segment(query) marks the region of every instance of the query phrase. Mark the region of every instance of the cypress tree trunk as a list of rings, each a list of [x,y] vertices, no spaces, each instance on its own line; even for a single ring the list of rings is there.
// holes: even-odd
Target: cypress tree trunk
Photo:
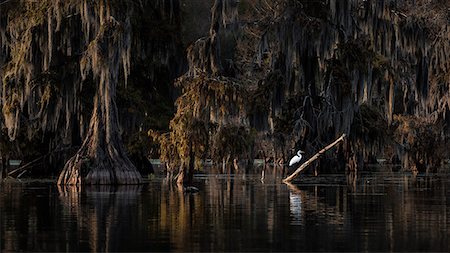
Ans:
[[[2,179],[3,181],[4,176],[3,178],[4,168],[4,162],[3,157],[0,151],[0,183]]]
[[[119,130],[119,125],[117,107],[115,101],[116,89],[120,62],[124,48],[123,27],[119,22],[110,17],[102,26],[96,39],[92,42],[84,57],[83,61],[86,65],[81,66],[83,75],[92,70],[95,78],[99,81],[96,96],[94,100],[94,107],[90,122],[89,130],[81,147],[78,151],[66,164],[58,179],[58,184],[68,184],[72,185],[87,184],[137,184],[143,182],[140,174],[128,158],[123,146]]]
[[[113,98],[115,94],[111,94],[115,87],[106,87],[109,86],[114,86],[110,83],[100,88],[95,99],[94,111],[91,118],[89,131],[81,147],[75,156],[70,159],[66,164],[58,180],[58,184],[136,184],[141,183],[142,179],[139,173],[127,156],[123,146],[118,127],[117,110],[115,102]]]
[[[177,183],[180,184],[189,185],[187,186],[192,185],[195,167],[195,154],[193,150],[192,143],[191,141],[189,144],[189,161],[186,165],[183,161],[179,171],[179,172],[177,176]]]

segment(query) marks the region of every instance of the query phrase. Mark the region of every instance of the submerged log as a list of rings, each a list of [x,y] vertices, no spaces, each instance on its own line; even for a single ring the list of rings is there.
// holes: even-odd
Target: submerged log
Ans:
[[[22,172],[20,174],[23,174],[26,170],[28,168],[32,165],[33,165],[37,162],[43,159],[46,156],[42,156],[42,157],[37,158],[34,160],[26,164],[19,167],[19,168],[12,170],[14,171],[8,172],[8,176],[13,176],[15,174],[19,174],[18,172]]]
[[[296,171],[282,181],[285,183],[288,183],[292,181],[294,179],[302,172],[313,162],[319,158],[320,156],[333,147],[339,143],[343,141],[346,135],[344,134],[332,143],[321,150],[312,157],[307,161],[300,166]]]

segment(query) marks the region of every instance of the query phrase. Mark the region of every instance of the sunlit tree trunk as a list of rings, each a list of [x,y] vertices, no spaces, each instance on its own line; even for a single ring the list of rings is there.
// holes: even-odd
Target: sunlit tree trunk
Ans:
[[[235,172],[238,172],[239,170],[239,166],[238,162],[239,164],[238,158],[234,158],[236,159],[233,159],[233,165]]]
[[[94,104],[94,111],[91,118],[90,124],[90,128],[82,146],[75,156],[69,160],[59,178],[58,183],[63,184],[136,184],[141,182],[141,177],[139,173],[127,156],[123,146],[118,127],[117,110],[114,99],[115,87],[109,87],[114,85],[105,83],[99,89]]]
[[[115,100],[119,66],[121,55],[120,50],[124,47],[121,43],[121,35],[123,27],[111,17],[102,27],[97,37],[86,53],[87,68],[92,70],[99,83],[94,101],[94,107],[90,122],[89,129],[81,148],[77,152],[66,164],[58,179],[58,184],[138,184],[142,182],[140,174],[129,159],[124,149],[119,130],[119,125],[117,108]]]
[[[190,143],[189,146],[189,161],[187,165],[183,163],[180,167],[180,168],[179,172],[177,176],[177,182],[178,184],[191,185],[193,181],[193,178],[195,166],[195,154],[193,150],[192,143]]]

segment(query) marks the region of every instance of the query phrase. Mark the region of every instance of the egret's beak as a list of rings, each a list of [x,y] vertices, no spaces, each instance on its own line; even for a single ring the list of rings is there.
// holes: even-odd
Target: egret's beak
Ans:
[[[306,152],[300,150],[300,153],[303,154]]]

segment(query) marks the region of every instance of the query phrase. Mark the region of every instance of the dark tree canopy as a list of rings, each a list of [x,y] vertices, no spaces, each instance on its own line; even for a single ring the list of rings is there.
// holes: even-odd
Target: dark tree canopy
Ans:
[[[270,1],[238,0],[78,1],[43,1],[12,0],[0,2],[0,27],[1,125],[0,156],[20,154],[28,159],[44,155],[48,161],[59,160],[68,161],[59,182],[82,183],[77,176],[90,178],[84,183],[138,183],[140,177],[126,154],[160,157],[171,171],[179,168],[180,174],[188,174],[205,159],[211,158],[216,162],[232,159],[251,160],[255,157],[283,160],[299,148],[311,153],[345,133],[349,140],[339,148],[352,168],[360,167],[374,157],[399,158],[405,168],[416,171],[437,168],[448,156],[446,148],[450,135],[450,55],[449,2],[440,0],[403,0],[381,1],[343,0],[276,0]],[[328,154],[321,159],[321,165],[333,164],[343,156]],[[91,168],[97,168],[105,178],[101,179],[91,173]],[[42,145],[48,146],[42,154],[35,150]],[[30,148],[20,153],[21,145]]]

